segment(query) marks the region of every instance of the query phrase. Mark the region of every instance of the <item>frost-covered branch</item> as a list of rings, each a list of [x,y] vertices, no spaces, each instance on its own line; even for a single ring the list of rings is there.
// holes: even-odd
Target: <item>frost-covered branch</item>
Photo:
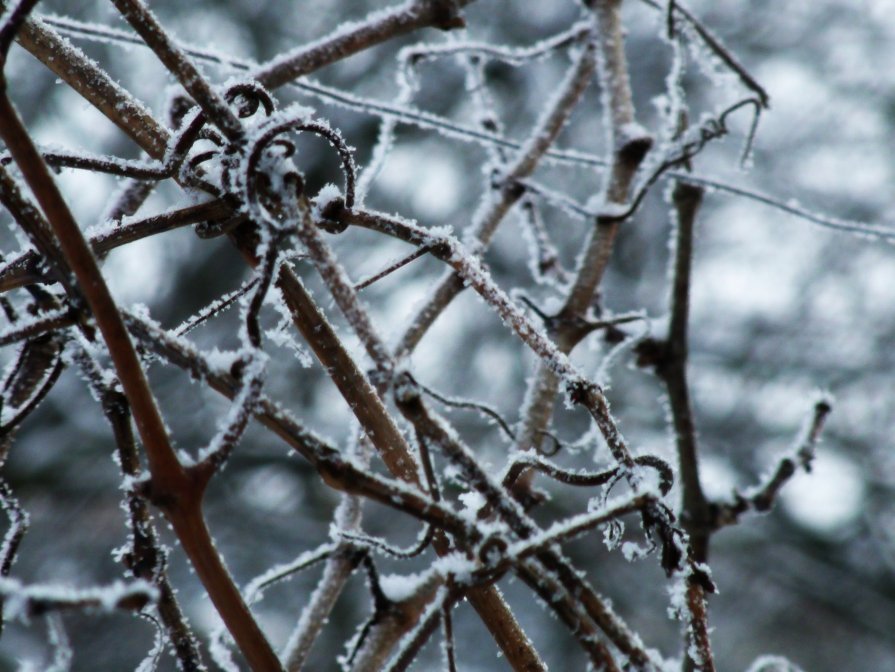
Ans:
[[[10,524],[0,547],[0,579],[5,579],[9,575],[16,557],[19,546],[30,525],[30,517],[16,498],[6,480],[0,479],[0,505],[6,513]],[[2,636],[3,626],[6,619],[4,612],[4,601],[0,596],[0,636]]]
[[[658,345],[659,355],[654,365],[657,374],[664,382],[669,401],[671,428],[677,453],[682,495],[681,519],[690,541],[689,555],[694,563],[708,563],[710,535],[710,503],[704,493],[700,477],[696,426],[691,402],[687,372],[689,347],[688,341],[692,269],[696,219],[703,197],[703,189],[679,182],[671,193],[674,207],[671,273],[670,319],[667,335]],[[687,626],[684,670],[715,670],[710,642],[705,588],[692,574],[685,579]]]
[[[176,656],[183,670],[206,670],[200,655],[198,642],[185,617],[167,573],[167,553],[162,546],[147,501],[136,491],[144,475],[131,422],[131,416],[126,398],[117,390],[115,376],[103,370],[86,347],[82,347],[74,356],[95,395],[99,400],[115,440],[117,461],[126,485],[123,506],[127,513],[130,533],[128,544],[115,553],[135,578],[152,583],[158,591],[156,607]]]
[[[82,232],[6,93],[4,72],[0,97],[0,133],[40,206],[53,233],[52,250],[58,242],[61,259],[60,268],[70,269],[77,281],[77,291],[73,285],[67,288],[72,299],[81,301],[81,292],[99,328],[134,416],[149,461],[153,499],[163,507],[209,594],[250,663],[259,668],[279,670],[279,662],[263,634],[242,600],[210,536],[201,513],[201,490],[197,491],[173,450],[168,433],[121,315]]]
[[[502,6],[466,7],[472,0],[404,0],[256,63],[175,39],[141,0],[113,0],[128,30],[61,17],[29,17],[35,1],[0,2],[0,201],[12,218],[16,241],[0,253],[0,347],[8,346],[0,379],[0,467],[18,431],[82,409],[59,401],[73,389],[89,390],[111,429],[128,537],[114,554],[137,582],[83,592],[24,585],[9,576],[28,520],[9,483],[30,511],[30,455],[16,455],[0,478],[0,502],[11,522],[0,549],[0,605],[12,618],[46,615],[54,667],[68,667],[72,654],[58,611],[130,609],[156,624],[156,642],[138,669],[151,670],[167,649],[183,670],[204,670],[199,644],[184,615],[191,586],[173,586],[151,508],[161,510],[222,621],[207,650],[222,669],[234,670],[236,653],[254,670],[296,672],[314,665],[325,646],[331,658],[341,637],[344,670],[403,670],[428,663],[426,647],[443,625],[445,667],[462,670],[469,649],[453,640],[468,600],[478,620],[460,623],[456,633],[489,633],[513,671],[539,672],[548,665],[516,616],[538,598],[565,629],[578,660],[605,671],[657,672],[677,667],[628,623],[635,584],[614,582],[611,564],[597,575],[579,547],[600,535],[628,561],[654,555],[670,580],[670,615],[684,623],[683,670],[715,670],[706,595],[715,591],[707,564],[710,535],[750,513],[769,510],[792,475],[810,467],[831,403],[821,398],[795,446],[758,485],[723,502],[709,500],[703,486],[687,369],[695,218],[705,189],[749,199],[826,227],[889,240],[895,230],[827,216],[692,170],[698,154],[735,129],[741,111],[753,111],[748,147],[769,95],[731,50],[678,1],[643,0],[666,14],[655,43],[670,43],[672,66],[660,101],[660,149],[637,121],[633,100],[648,89],[629,74],[621,0],[582,0],[575,17],[538,38],[506,31]],[[667,330],[657,337],[647,331],[665,318],[654,315],[641,338],[626,339],[624,322],[645,321],[646,309],[604,314],[604,281],[620,229],[651,210],[655,185],[670,178],[674,221]],[[267,469],[295,464],[298,549],[282,547],[281,565],[257,548],[267,570],[239,589],[256,549],[239,557],[231,575],[202,513],[206,492],[229,507],[263,505],[282,485],[240,481],[246,463]],[[8,90],[6,53],[14,40],[44,63],[63,85],[113,122],[135,146],[130,149],[102,135],[45,145],[43,117],[23,123],[10,98],[31,114],[28,90]],[[124,309],[108,286],[119,279],[118,258],[101,270],[109,251],[190,224],[195,235],[174,254],[158,254],[178,304],[143,306]],[[607,399],[609,363],[622,351],[655,370],[665,389],[678,471],[652,451],[651,405],[636,399],[614,418]],[[451,193],[449,222],[466,221],[460,234],[368,209],[363,199],[423,208],[429,168],[437,188],[480,183],[484,193]],[[271,648],[263,595],[310,567],[323,574],[294,601],[294,626],[280,653]],[[746,90],[687,128],[688,52],[702,73]],[[155,62],[176,82],[157,116],[118,82],[123,66]],[[184,422],[168,392],[175,377],[195,385],[197,404],[212,390],[230,401],[216,423]],[[390,193],[404,150],[424,137],[461,159],[456,181],[414,144],[402,194]],[[337,604],[356,600],[355,571],[365,570],[372,608],[346,629]],[[573,425],[550,428],[559,393],[588,412],[586,434]],[[602,99],[605,157],[593,154],[594,111],[580,108],[594,82]],[[614,345],[598,369],[578,345],[598,330]],[[486,13],[503,44],[483,40],[481,29],[443,35]],[[488,319],[445,311],[467,287]],[[396,53],[397,94],[381,84],[383,44]],[[411,356],[436,319],[452,341]],[[286,345],[302,352],[299,375],[280,366],[272,347]],[[642,246],[620,260],[621,274],[649,271]],[[484,415],[503,435],[454,413],[440,416],[437,404]],[[512,348],[513,366],[490,354],[491,332]],[[595,490],[587,506],[566,507],[572,488]],[[329,182],[336,157],[344,187],[326,184],[313,199],[307,185]],[[441,272],[421,301],[418,277],[434,266]],[[498,231],[514,212],[526,241]],[[93,474],[72,469],[65,485],[81,489]],[[317,422],[343,432],[343,445],[315,432]],[[392,282],[359,292],[419,259]],[[124,47],[133,53],[106,68],[104,60]],[[608,456],[582,454],[583,447],[606,444]],[[91,40],[91,59],[67,40]],[[619,427],[640,418],[644,425],[623,436]],[[142,212],[147,202],[162,203],[159,215]],[[501,582],[518,580],[517,586],[504,599]],[[680,511],[666,501],[673,491],[682,497]],[[305,538],[309,518],[322,538]],[[102,211],[86,196],[100,188]],[[394,349],[383,338],[387,327],[398,337]],[[59,129],[82,120],[67,112]],[[507,420],[508,409],[520,411],[517,427]],[[272,90],[279,87],[289,103],[281,107]],[[396,258],[398,240],[413,248]],[[288,97],[322,105],[313,111]],[[424,40],[406,47],[414,30]],[[348,90],[360,71],[364,85]],[[214,285],[202,275],[212,263]],[[641,527],[623,532],[630,517]]]
[[[358,52],[424,27],[438,27],[447,30],[463,26],[463,19],[455,12],[472,0],[408,0],[398,5],[376,11],[356,23],[344,23],[332,33],[315,42],[278,56],[269,62],[254,69],[251,75],[265,86],[275,88]]]
[[[94,610],[100,613],[116,610],[138,611],[155,602],[158,596],[156,589],[146,581],[138,580],[128,583],[119,582],[106,586],[78,590],[67,586],[37,584],[25,585],[14,579],[0,578],[0,595],[5,601],[7,610],[6,614],[8,619],[25,619],[55,611],[80,610]]]
[[[807,472],[811,472],[811,464],[827,418],[832,410],[832,400],[824,394],[815,404],[811,416],[806,421],[802,430],[788,454],[781,458],[775,469],[765,478],[763,482],[744,492],[735,492],[733,503],[718,502],[715,506],[713,525],[715,529],[738,523],[741,516],[750,511],[763,513],[771,510],[781,490],[800,468]]]
[[[515,151],[522,150],[522,143],[489,131],[465,126],[446,118],[429,112],[363,97],[307,79],[299,79],[293,86],[328,103],[366,114],[393,119],[428,130],[436,130],[450,138]],[[719,179],[685,171],[667,170],[664,177],[700,186],[755,202],[805,221],[834,230],[884,240],[895,240],[895,226],[842,218],[815,211],[797,203],[794,199],[776,196]],[[140,40],[122,31],[95,24],[87,24],[65,17],[41,17],[40,24],[45,29],[50,26],[79,38],[123,44],[144,45]],[[576,149],[564,149],[550,148],[544,155],[548,161],[564,165],[603,169],[611,163],[599,156]],[[193,58],[207,62],[226,65],[242,72],[250,70],[252,65],[245,61],[195,48],[184,49]],[[57,71],[59,75],[83,70],[87,77],[97,77],[102,80],[103,70],[91,70],[81,61],[75,61],[69,69]],[[97,106],[104,112],[107,108],[129,110],[129,100],[112,97],[100,99],[105,103]],[[53,51],[45,57],[48,63],[56,63],[57,34],[51,42]],[[22,40],[25,47],[34,48],[33,42]],[[65,81],[74,86],[78,80]],[[45,52],[36,49],[36,56]],[[162,155],[149,152],[157,158]]]
[[[131,221],[97,227],[88,231],[90,247],[97,256],[102,257],[113,249],[147,237],[197,223],[217,220],[229,216],[230,210],[223,201],[215,200],[206,203],[179,208],[168,212]],[[45,275],[40,272],[40,255],[36,250],[28,249],[11,258],[0,266],[0,291],[6,291],[45,279]],[[5,193],[0,189],[0,197]],[[6,183],[0,180],[0,186]]]
[[[375,212],[362,210],[352,211],[342,209],[323,214],[336,217],[343,222],[386,233],[416,245],[425,245],[433,255],[451,266],[462,284],[475,290],[497,314],[507,327],[537,355],[547,370],[559,380],[563,381],[571,401],[584,407],[595,419],[615,458],[627,468],[633,467],[633,461],[626,443],[609,411],[608,403],[601,389],[578,371],[542,329],[527,316],[524,312],[505,292],[495,285],[480,261],[453,237],[436,232],[430,232],[408,221]]]

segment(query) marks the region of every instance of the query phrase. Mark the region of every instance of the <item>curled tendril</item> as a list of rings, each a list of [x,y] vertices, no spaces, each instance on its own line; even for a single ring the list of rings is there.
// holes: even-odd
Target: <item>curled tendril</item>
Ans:
[[[194,171],[202,164],[212,159],[218,154],[218,150],[209,150],[204,152],[199,153],[192,157],[190,159],[186,164],[189,170]]]
[[[683,143],[666,158],[660,162],[642,182],[628,206],[623,212],[596,215],[602,223],[622,222],[633,215],[639,208],[649,190],[664,173],[680,166],[685,166],[711,142],[729,134],[728,118],[736,112],[746,107],[753,107],[752,119],[741,158],[741,163],[745,163],[750,153],[762,110],[764,106],[759,98],[749,97],[738,101],[724,109],[716,118],[709,119],[701,124],[696,138]]]
[[[198,107],[183,115],[182,125],[172,139],[165,160],[165,169],[172,175],[180,169],[192,148],[199,139],[206,122],[205,116]],[[213,136],[208,136],[207,139],[214,141]]]
[[[430,388],[420,383],[417,383],[422,392],[444,405],[453,408],[469,410],[473,410],[495,421],[503,433],[512,441],[516,441],[516,435],[510,427],[508,423],[497,410],[486,404],[465,399],[453,398],[445,396]]]
[[[505,539],[497,535],[489,535],[482,543],[479,547],[477,554],[480,561],[486,565],[497,565],[505,556],[509,546]]]
[[[240,118],[246,118],[255,114],[260,106],[264,108],[265,116],[271,116],[275,110],[275,103],[269,92],[258,82],[250,81],[236,84],[228,88],[224,93],[225,100],[232,105],[238,104],[237,111]],[[241,97],[243,103],[237,104]]]
[[[165,160],[165,172],[172,176],[179,173],[183,180],[206,191],[217,192],[217,188],[198,177],[197,169],[203,163],[219,155],[225,145],[225,139],[215,130],[207,126],[207,116],[187,98],[177,98],[172,106],[171,116],[174,121],[179,122],[180,127],[172,139]],[[246,118],[255,114],[260,106],[268,117],[276,110],[275,104],[269,93],[257,82],[242,82],[226,88],[224,96],[228,103],[235,106],[239,118]],[[207,140],[218,147],[189,157],[190,152],[198,140]]]
[[[551,457],[556,456],[565,445],[556,435],[548,430],[539,430],[538,433],[542,440],[536,444],[535,448],[539,455],[543,457]],[[545,449],[544,444],[544,439],[550,439],[552,446],[549,450]]]
[[[241,143],[235,143],[226,149],[227,156],[223,164],[223,181],[229,191],[243,194],[245,203],[253,210],[257,218],[267,224],[270,229],[282,233],[287,233],[295,228],[293,224],[283,224],[281,219],[289,219],[289,212],[295,208],[279,200],[277,190],[271,190],[273,177],[262,169],[262,161],[275,151],[277,158],[283,160],[290,159],[296,152],[295,145],[285,135],[289,133],[309,132],[326,140],[338,153],[345,178],[345,192],[344,207],[352,208],[355,200],[356,171],[351,150],[338,133],[323,122],[308,119],[303,116],[289,119],[273,121],[262,127],[247,148]],[[292,190],[288,197],[299,197],[304,187],[303,179],[298,169],[290,168],[278,176],[284,186]]]
[[[448,407],[475,411],[495,421],[504,435],[512,441],[516,441],[517,437],[507,421],[498,411],[486,404],[465,399],[447,397],[422,384],[418,383],[422,392]],[[550,450],[545,450],[541,441],[535,448],[542,457],[551,457],[556,455],[565,445],[556,435],[547,430],[540,430],[539,435],[546,439],[551,439],[552,446]]]

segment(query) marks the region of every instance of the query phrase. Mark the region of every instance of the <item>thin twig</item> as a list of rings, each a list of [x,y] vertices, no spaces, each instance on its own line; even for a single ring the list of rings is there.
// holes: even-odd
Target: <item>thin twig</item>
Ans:
[[[0,546],[0,578],[8,577],[16,557],[19,546],[30,525],[30,517],[27,511],[22,507],[9,485],[4,479],[0,479],[0,504],[9,519],[10,526],[3,538],[3,542]],[[6,620],[3,613],[3,599],[0,595],[0,635],[2,635],[3,627]]]
[[[203,221],[219,219],[228,215],[230,210],[223,201],[215,200],[210,202],[182,208],[169,212],[129,222],[113,228],[103,227],[89,237],[89,244],[96,255],[102,257],[113,249],[141,239]],[[6,291],[42,280],[44,276],[39,271],[41,258],[39,253],[33,250],[28,250],[0,265],[0,291]],[[0,187],[6,184],[0,170]],[[0,189],[0,198],[5,193],[5,189]]]
[[[36,617],[55,611],[94,610],[102,612],[110,612],[114,610],[139,611],[157,600],[157,590],[145,581],[139,580],[128,583],[119,582],[106,586],[80,590],[73,589],[69,586],[59,586],[38,584],[24,585],[14,579],[0,578],[0,597],[4,598],[9,608],[8,619]]]
[[[411,253],[391,263],[382,270],[354,284],[354,290],[359,291],[365,289],[415,260],[425,255],[428,250],[422,246]]]
[[[690,539],[690,555],[693,562],[703,564],[708,562],[711,527],[711,508],[701,485],[695,421],[691,404],[687,374],[689,313],[695,221],[704,194],[701,188],[677,182],[672,195],[675,222],[671,278],[670,319],[666,340],[660,345],[661,354],[655,365],[656,371],[666,386],[671,412],[672,429],[678,456],[678,469],[681,476],[682,507],[681,512],[682,524]],[[698,670],[713,672],[715,668],[710,642],[705,590],[694,574],[686,577],[687,624],[685,637],[686,651],[683,669],[687,672]]]
[[[615,459],[630,469],[634,463],[626,443],[609,411],[608,401],[600,388],[581,374],[568,358],[503,290],[496,285],[479,260],[457,240],[450,236],[435,234],[410,223],[381,213],[365,210],[345,211],[340,212],[341,221],[394,236],[414,245],[427,245],[433,255],[451,266],[463,285],[472,288],[494,310],[508,328],[536,354],[546,369],[564,382],[571,401],[584,407],[594,417]]]
[[[462,26],[462,18],[450,11],[466,5],[473,0],[458,0],[447,2],[440,0],[411,0],[384,10],[380,10],[350,27],[343,26],[333,33],[309,45],[303,46],[290,53],[279,56],[268,63],[253,68],[251,76],[266,87],[275,88],[282,86],[302,76],[368,48],[421,28],[433,26],[448,29]]]
[[[159,591],[157,608],[167,635],[180,665],[184,671],[202,671],[206,669],[200,655],[198,642],[183,613],[167,574],[166,555],[161,546],[147,501],[132,488],[126,488],[124,506],[127,512],[130,535],[129,546],[120,558],[135,578],[152,582]],[[131,422],[131,414],[125,397],[110,384],[108,376],[88,354],[86,348],[81,348],[75,358],[98,398],[115,438],[117,462],[127,483],[139,483],[142,476],[142,469]]]
[[[67,152],[42,150],[42,155],[47,165],[56,168],[72,168],[124,177],[128,177],[140,180],[160,180],[171,176],[163,165],[153,165],[143,161],[135,161],[123,159],[116,157],[94,156],[81,152]],[[12,162],[12,158],[6,153],[0,155],[0,165],[7,165]]]

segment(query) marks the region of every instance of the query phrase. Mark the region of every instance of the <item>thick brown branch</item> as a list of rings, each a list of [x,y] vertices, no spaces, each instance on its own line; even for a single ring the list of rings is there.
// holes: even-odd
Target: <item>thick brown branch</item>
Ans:
[[[42,159],[7,96],[4,81],[0,104],[0,133],[52,227],[66,262],[73,272],[107,346],[131,408],[149,460],[153,493],[160,501],[208,593],[250,664],[258,670],[280,670],[279,662],[248,610],[221,560],[206,528],[200,511],[201,493],[193,485],[174,452],[153,396],[121,316],[89,247]]]
[[[80,50],[38,19],[28,19],[16,39],[52,71],[132,138],[153,158],[161,159],[166,151],[168,131],[154,119],[146,107],[123,88],[107,73],[99,67]],[[7,3],[0,2],[0,8]]]

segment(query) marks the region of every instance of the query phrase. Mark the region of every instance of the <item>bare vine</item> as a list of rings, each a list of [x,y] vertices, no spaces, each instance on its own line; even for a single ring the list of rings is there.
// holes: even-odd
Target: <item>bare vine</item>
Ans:
[[[581,1],[575,21],[525,47],[441,35],[465,26],[465,0],[407,0],[258,65],[215,53],[175,37],[142,0],[112,0],[132,31],[35,13],[35,2],[4,3],[0,31],[0,200],[28,243],[4,252],[0,270],[3,314],[0,347],[17,346],[0,389],[0,467],[22,425],[37,413],[67,368],[80,370],[113,435],[130,540],[119,556],[129,581],[73,593],[12,578],[30,517],[8,481],[0,477],[0,503],[10,523],[0,551],[0,610],[5,621],[45,616],[54,658],[62,669],[70,658],[60,611],[129,610],[158,625],[158,640],[147,656],[152,669],[170,648],[181,670],[204,670],[206,640],[179,601],[155,519],[163,515],[225,627],[211,637],[211,660],[228,667],[231,647],[253,671],[311,669],[313,648],[335,627],[328,620],[358,571],[365,575],[371,610],[345,639],[339,663],[344,670],[405,670],[424,658],[427,642],[441,636],[445,670],[463,669],[464,650],[456,623],[467,600],[512,670],[547,670],[547,661],[500,587],[512,576],[549,609],[593,669],[659,672],[675,662],[684,670],[716,670],[708,599],[715,590],[708,554],[713,533],[769,509],[797,469],[809,471],[832,402],[821,398],[798,441],[764,482],[725,501],[710,499],[701,482],[697,422],[688,379],[688,330],[697,216],[707,187],[764,202],[822,225],[892,239],[891,229],[827,217],[696,173],[702,154],[730,133],[733,114],[751,112],[747,154],[770,98],[760,83],[700,20],[679,2],[645,2],[665,14],[664,38],[681,48],[693,40],[708,49],[741,86],[740,97],[705,116],[692,128],[645,128],[638,124],[620,0]],[[627,341],[638,365],[656,373],[668,402],[674,461],[626,439],[627,414],[611,409],[612,394],[575,349],[596,333],[617,344],[644,312],[606,313],[603,282],[624,227],[632,225],[663,180],[671,185],[673,250],[668,333]],[[256,427],[289,449],[289,459],[320,488],[340,493],[328,536],[243,585],[231,573],[207,525],[204,499],[243,455]],[[172,329],[116,298],[100,262],[115,248],[190,226],[197,245],[229,244],[244,260],[227,272],[230,287]],[[485,155],[479,204],[461,233],[366,206],[404,126],[468,144]],[[425,386],[414,355],[463,292],[474,294],[533,366],[518,416],[472,395],[446,394],[452,362],[441,362],[443,378]],[[15,40],[117,127],[142,154],[137,160],[41,145],[16,108],[7,55]],[[680,650],[660,651],[603,592],[598,573],[576,561],[568,546],[599,531],[629,559],[653,557],[670,581],[671,610],[685,625]],[[312,415],[296,417],[287,396],[267,382],[279,365],[267,324],[275,311],[313,355],[353,419],[345,444],[318,435]],[[179,450],[148,373],[155,366],[182,370],[199,388],[224,396],[228,409],[198,445]],[[165,121],[68,40],[148,48],[180,88]],[[308,78],[319,69],[430,27],[440,32],[399,51],[395,69],[401,90],[395,103],[335,89]],[[559,57],[569,61],[523,139],[507,138],[488,67],[532,68]],[[54,174],[63,169],[126,178],[119,192],[107,195],[108,221],[80,222]],[[262,597],[318,564],[325,570],[313,592],[296,602],[288,642],[275,642],[258,617]],[[422,84],[438,68],[458,68],[467,88],[473,121],[459,121],[414,106]],[[379,120],[379,136],[367,165],[326,113],[278,100],[298,93]],[[488,248],[516,222],[527,232],[534,288],[508,288]],[[405,323],[386,325],[377,296],[422,267],[441,270]],[[585,444],[594,467],[580,468],[580,450],[553,421],[556,401],[562,397],[596,428]],[[405,546],[370,530],[361,513],[369,500],[412,523],[418,537]],[[307,192],[318,156],[300,151],[306,134],[323,140],[340,169],[342,186]],[[345,240],[357,234],[389,251],[390,260],[365,277],[348,266]],[[563,147],[564,132],[580,117],[601,115],[607,132],[602,150]],[[202,339],[237,305],[236,348],[223,353]],[[144,202],[159,185],[173,186],[189,199],[160,214],[144,214]],[[586,201],[544,175],[558,165],[585,179],[591,196]],[[581,226],[575,262],[568,259],[553,208]],[[542,505],[573,488],[593,493],[585,511]],[[460,411],[471,411],[496,428],[471,426]],[[206,65],[237,75],[225,82],[203,71]],[[396,579],[381,566],[408,568]]]

